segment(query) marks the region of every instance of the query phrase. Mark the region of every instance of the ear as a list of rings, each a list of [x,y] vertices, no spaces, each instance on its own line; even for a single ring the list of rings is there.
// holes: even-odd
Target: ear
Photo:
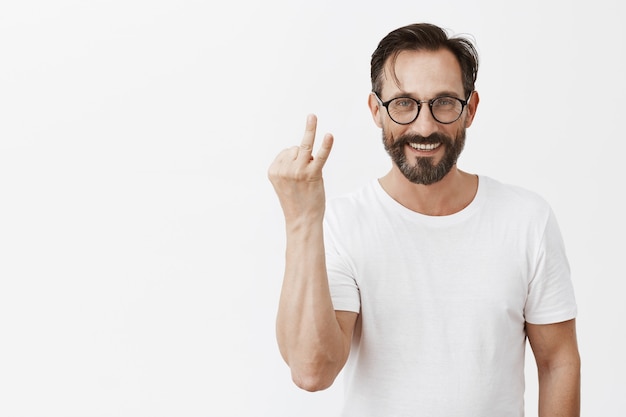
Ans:
[[[382,128],[381,107],[376,97],[373,92],[369,94],[368,100],[368,104],[373,119],[376,125],[380,128]]]
[[[477,91],[474,91],[471,96],[469,102],[466,107],[467,115],[465,119],[465,127],[468,128],[470,127],[472,123],[476,113],[479,102],[479,95]]]

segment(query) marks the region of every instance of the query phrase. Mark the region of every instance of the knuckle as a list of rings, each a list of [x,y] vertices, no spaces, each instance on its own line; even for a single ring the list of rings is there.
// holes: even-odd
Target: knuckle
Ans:
[[[307,171],[300,167],[296,167],[293,172],[293,175],[294,179],[298,180],[302,180],[306,178],[307,176]]]

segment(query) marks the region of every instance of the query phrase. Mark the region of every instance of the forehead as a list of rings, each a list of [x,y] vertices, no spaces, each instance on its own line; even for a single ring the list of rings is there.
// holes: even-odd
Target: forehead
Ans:
[[[442,49],[435,51],[403,51],[399,53],[395,61],[388,59],[384,67],[382,95],[387,97],[402,93],[409,94],[421,99],[431,98],[442,93],[455,93],[463,96],[463,87],[461,69],[457,59],[452,52],[446,49]]]

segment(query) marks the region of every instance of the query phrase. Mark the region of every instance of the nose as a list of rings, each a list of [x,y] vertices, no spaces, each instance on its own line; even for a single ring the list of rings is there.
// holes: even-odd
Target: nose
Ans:
[[[439,130],[440,125],[434,118],[432,114],[430,106],[427,104],[422,104],[420,110],[416,119],[408,125],[410,130],[422,136],[427,136]]]

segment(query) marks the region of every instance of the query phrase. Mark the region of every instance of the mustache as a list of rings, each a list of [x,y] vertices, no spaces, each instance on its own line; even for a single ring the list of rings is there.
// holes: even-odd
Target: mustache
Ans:
[[[428,136],[424,136],[416,134],[407,134],[397,137],[393,144],[394,147],[398,146],[402,147],[410,143],[426,144],[430,144],[441,143],[449,146],[453,144],[453,140],[448,136],[441,133],[435,132]]]

